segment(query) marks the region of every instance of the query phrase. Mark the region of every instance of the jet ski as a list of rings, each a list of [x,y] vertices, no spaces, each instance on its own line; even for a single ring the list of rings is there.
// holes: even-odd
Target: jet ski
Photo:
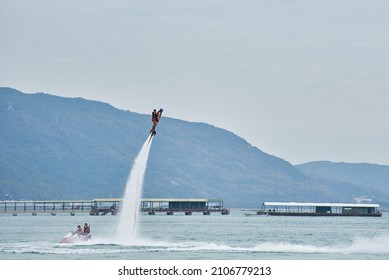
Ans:
[[[92,237],[91,238],[91,234],[80,234],[76,232],[69,232],[58,242],[63,243],[77,243],[89,241]]]

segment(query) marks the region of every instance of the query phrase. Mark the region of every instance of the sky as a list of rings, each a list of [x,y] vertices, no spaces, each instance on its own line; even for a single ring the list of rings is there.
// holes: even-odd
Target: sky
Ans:
[[[106,102],[119,109],[148,114],[155,108],[164,108],[164,116],[195,122],[204,122],[231,131],[263,151],[296,164],[320,160],[356,163],[365,162],[389,165],[389,129],[387,123],[389,116],[389,16],[389,1],[382,0],[117,0],[0,0],[0,86],[12,87],[27,93],[43,92],[66,97],[79,97]]]

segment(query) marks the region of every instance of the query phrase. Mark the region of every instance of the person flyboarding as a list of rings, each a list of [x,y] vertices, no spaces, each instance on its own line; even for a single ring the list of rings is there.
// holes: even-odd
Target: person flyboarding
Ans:
[[[150,133],[152,136],[156,135],[156,130],[155,130],[158,123],[162,115],[163,109],[159,109],[158,113],[155,108],[152,113],[152,119],[153,125],[150,131]]]

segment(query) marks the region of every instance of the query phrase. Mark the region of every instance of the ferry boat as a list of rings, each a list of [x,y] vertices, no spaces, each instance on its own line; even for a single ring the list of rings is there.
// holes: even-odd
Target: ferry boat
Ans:
[[[262,205],[262,209],[257,212],[257,215],[280,216],[352,216],[375,217],[381,217],[383,213],[379,211],[380,205],[378,204],[362,204],[340,203],[308,203],[286,202],[264,202]]]

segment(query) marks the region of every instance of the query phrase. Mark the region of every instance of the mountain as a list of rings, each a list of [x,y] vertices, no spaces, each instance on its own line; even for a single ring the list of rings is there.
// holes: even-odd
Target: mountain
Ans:
[[[108,197],[121,197],[133,162],[142,145],[146,140],[151,124],[150,116],[117,109],[105,103],[77,98],[65,98],[43,93],[26,94],[14,89],[2,87],[0,92],[0,199],[88,199]],[[158,132],[152,144],[144,184],[144,197],[155,198],[223,198],[225,207],[257,207],[264,201],[352,202],[354,197],[369,194],[371,198],[383,200],[389,198],[382,186],[372,188],[368,185],[348,183],[312,175],[282,159],[268,154],[253,146],[240,137],[226,130],[204,123],[194,123],[168,117],[168,109],[157,128]]]
[[[371,201],[373,198],[377,203],[377,201],[384,205],[388,205],[389,203],[388,199],[389,195],[389,166],[367,163],[347,163],[341,162],[337,163],[326,161],[316,161],[295,166],[309,176],[314,177],[318,180],[327,180],[337,184],[341,187],[346,186],[354,188],[354,189],[358,188],[361,190],[358,197],[356,193],[356,199],[360,201]]]

